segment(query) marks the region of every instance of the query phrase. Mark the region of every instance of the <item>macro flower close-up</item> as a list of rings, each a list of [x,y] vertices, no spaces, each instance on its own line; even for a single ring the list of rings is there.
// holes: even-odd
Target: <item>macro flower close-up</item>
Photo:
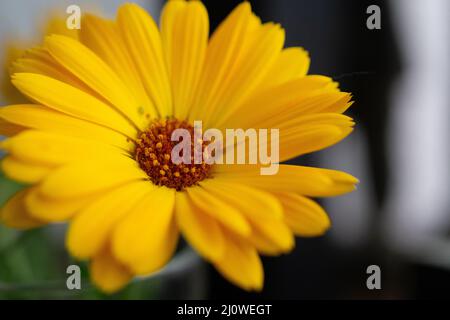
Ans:
[[[249,2],[242,2],[211,32],[208,13],[201,1],[171,0],[164,5],[158,25],[146,11],[136,4],[127,3],[120,6],[113,21],[83,12],[80,29],[69,34],[51,33],[37,46],[28,49],[10,67],[11,83],[30,101],[26,104],[7,105],[0,108],[0,134],[7,136],[0,144],[5,154],[0,165],[6,176],[26,186],[7,201],[1,209],[0,221],[8,227],[20,229],[36,228],[55,223],[68,223],[65,245],[71,256],[78,260],[88,261],[92,283],[106,293],[114,293],[126,286],[134,277],[152,274],[164,268],[171,259],[183,239],[231,283],[245,290],[261,291],[265,278],[260,255],[276,256],[290,252],[295,244],[295,237],[322,236],[331,226],[325,210],[313,199],[341,195],[353,191],[358,180],[349,174],[335,170],[287,164],[288,160],[332,146],[349,135],[355,126],[352,118],[343,114],[352,104],[350,93],[340,91],[338,84],[327,76],[308,74],[310,58],[305,48],[285,46],[285,31],[279,24],[262,21],[253,11]],[[202,122],[202,130],[215,129],[221,132],[231,129],[278,129],[277,155],[270,154],[278,167],[274,174],[261,174],[269,163],[211,163],[205,158],[189,163],[174,162],[173,150],[177,144],[171,137],[178,128],[191,133],[192,144],[188,158],[195,157],[197,121]],[[200,153],[205,154],[212,140],[200,146]],[[254,151],[250,147],[244,152],[249,159]],[[271,146],[275,138],[271,136],[266,142]],[[227,140],[223,147],[236,144]]]

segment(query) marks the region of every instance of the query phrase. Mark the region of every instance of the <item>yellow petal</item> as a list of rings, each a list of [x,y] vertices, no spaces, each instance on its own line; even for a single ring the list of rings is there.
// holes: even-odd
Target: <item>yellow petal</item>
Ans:
[[[208,182],[202,182],[201,184],[207,191],[219,196],[227,203],[239,210],[251,224],[252,232],[250,240],[262,252],[268,254],[275,254],[290,251],[294,246],[294,238],[292,233],[283,220],[283,212],[282,207],[277,198],[268,193],[252,188],[235,183],[219,179],[215,179]],[[267,250],[267,244],[271,244],[269,246],[271,250]]]
[[[15,194],[12,198],[7,201],[0,210],[0,222],[7,226],[12,228],[23,229],[28,229],[38,227],[47,223],[37,219],[30,215],[25,205],[24,201],[30,189],[25,189]]]
[[[321,206],[320,206],[314,201],[308,198],[292,193],[278,193],[277,196],[280,200],[283,206],[286,222],[296,235],[307,237],[312,236],[316,236],[324,234],[330,228],[330,221],[328,216]]]
[[[306,115],[322,113],[329,114],[344,111],[352,104],[350,94],[345,92],[336,92],[315,93],[294,105],[287,106],[286,112],[280,113],[281,112],[268,111],[272,116],[262,120],[258,125],[258,127],[265,127],[272,128],[295,119],[302,117]]]
[[[254,94],[250,95],[246,99],[234,113],[230,114],[228,118],[224,117],[217,124],[218,127],[232,128],[276,128],[280,122],[287,121],[294,117],[316,112],[326,112],[321,110],[337,101],[347,94],[341,93],[332,87],[332,79],[324,76],[307,76],[298,78],[264,90],[256,90]]]
[[[264,273],[262,264],[257,252],[256,249],[246,242],[237,238],[233,234],[229,233],[226,236],[226,248],[225,253],[222,259],[214,264],[215,268],[229,281],[245,290],[254,290],[259,291],[262,289],[264,280]]]
[[[39,189],[42,195],[53,199],[72,198],[90,194],[117,186],[131,181],[148,179],[148,177],[145,172],[140,169],[134,160],[123,156],[112,157],[106,162],[99,161],[99,162],[94,161],[78,162],[66,165],[54,171],[40,184]]]
[[[208,15],[205,6],[199,1],[168,1],[162,11],[161,22],[161,34],[164,51],[168,66],[173,93],[174,115],[180,119],[185,119],[192,105],[196,87],[202,70],[204,58],[208,41],[209,27]]]
[[[341,195],[355,190],[355,186],[359,181],[349,174],[339,171],[319,168],[289,165],[280,165],[278,173],[274,175],[260,175],[260,167],[256,165],[228,165],[218,165],[216,169],[215,175],[225,180],[226,179],[254,187],[273,192],[282,191],[295,192],[303,195],[315,197],[327,197]]]
[[[351,101],[352,95],[349,93],[344,93],[340,98],[329,104],[325,104],[318,110],[315,111],[317,112],[321,112],[328,113],[332,112],[339,113],[344,113],[353,103],[353,101]]]
[[[261,26],[258,19],[252,14],[249,2],[244,2],[238,6],[220,26],[213,35],[208,46],[205,61],[205,69],[199,84],[198,97],[194,105],[200,107],[189,119],[194,120],[201,115],[205,125],[215,124],[221,117],[225,117],[236,109],[245,97],[255,89],[280,53],[284,42],[284,32],[279,25],[268,23]]]
[[[154,189],[153,184],[147,181],[129,183],[104,195],[99,195],[99,198],[91,203],[80,211],[72,220],[67,234],[66,243],[68,249],[72,255],[80,259],[85,259],[97,254],[101,248],[105,246],[109,235],[115,224],[123,217],[130,212],[149,190]]]
[[[280,148],[280,157],[279,161],[285,161],[307,153],[318,151],[333,145],[337,143],[349,135],[353,129],[352,127],[347,127],[341,128],[336,126],[324,125],[320,125],[316,126],[310,126],[305,128],[301,128],[296,132],[291,132],[285,135],[281,134],[279,142]]]
[[[284,253],[286,253],[292,250],[294,246],[292,245],[289,249],[283,248],[278,245],[268,236],[258,229],[254,228],[251,236],[249,239],[250,244],[255,247],[259,254],[267,256],[278,256]],[[283,225],[278,221],[275,226],[271,228],[271,232],[274,233],[281,231],[282,233],[286,233],[286,225]]]
[[[9,178],[23,183],[30,184],[37,183],[43,179],[51,172],[52,168],[48,166],[44,166],[31,164],[23,161],[13,156],[6,156],[1,162],[1,166],[2,170]]]
[[[46,38],[45,45],[50,54],[61,64],[68,70],[93,89],[100,95],[108,101],[124,115],[140,128],[145,128],[147,122],[143,108],[114,71],[102,60],[90,50],[79,42],[63,36],[53,35]]]
[[[125,118],[110,107],[92,96],[76,88],[54,79],[42,75],[26,73],[19,73],[12,76],[12,81],[19,90],[33,100],[63,113],[99,124],[119,131],[131,137],[136,136],[136,130]]]
[[[85,196],[76,197],[68,199],[53,199],[41,194],[39,189],[39,185],[36,185],[26,196],[25,202],[27,209],[32,217],[51,222],[62,222],[66,221],[76,214],[79,211],[102,196],[100,192],[99,192]]]
[[[161,38],[163,47],[163,51],[166,58],[168,71],[170,75],[172,72],[173,55],[177,54],[173,47],[175,45],[180,45],[175,41],[178,34],[179,30],[175,30],[179,23],[180,17],[186,11],[187,1],[183,0],[179,1],[167,1],[164,6],[161,12],[160,18],[160,22]]]
[[[170,83],[162,47],[161,38],[157,26],[151,16],[143,9],[136,4],[126,3],[119,8],[117,18],[117,22],[123,39],[140,75],[142,81],[147,93],[151,98],[161,117],[172,115],[172,103]]]
[[[216,220],[200,210],[194,205],[185,192],[176,192],[175,212],[178,224],[181,232],[188,242],[206,259],[212,261],[216,261],[223,256],[225,247],[225,241],[223,233],[217,221]]]
[[[260,89],[279,85],[285,82],[287,82],[293,79],[302,77],[306,75],[308,71],[310,64],[310,59],[307,51],[302,48],[298,47],[292,47],[283,50],[277,59],[273,64],[270,69],[265,76],[265,77],[258,89]]]
[[[24,130],[24,127],[12,123],[4,120],[5,119],[0,118],[0,135],[7,136],[13,136],[13,135],[17,134],[23,130]]]
[[[10,74],[21,73],[31,73],[43,75],[56,79],[77,88],[94,95],[96,95],[96,93],[80,80],[68,71],[51,56],[45,48],[41,47],[35,47],[28,50],[18,59],[13,63],[10,70]]]
[[[320,113],[316,114],[309,114],[292,118],[286,121],[280,123],[277,127],[280,131],[280,138],[279,142],[280,150],[280,161],[285,161],[294,157],[311,152],[318,151],[335,144],[343,139],[352,132],[354,123],[351,118],[341,114],[333,113]]]
[[[0,108],[0,118],[11,123],[25,127],[41,130],[52,133],[98,141],[116,146],[126,150],[131,150],[134,146],[133,142],[122,134],[104,127],[57,112],[48,108],[37,105],[27,105],[13,105]]]
[[[341,114],[335,113],[316,113],[303,115],[297,117],[291,118],[279,124],[278,128],[285,130],[291,130],[293,131],[301,127],[324,125],[333,125],[339,127],[348,127],[354,125],[353,119],[347,116]]]
[[[217,92],[223,84],[231,68],[244,48],[243,44],[247,44],[250,39],[249,34],[259,26],[259,22],[255,23],[255,19],[251,11],[251,5],[247,2],[243,2],[235,8],[214,32],[208,44],[205,60],[204,68],[200,79],[194,104],[195,109],[191,110],[189,121],[200,119],[204,119],[205,111],[211,112],[213,107],[211,101],[217,94]]]
[[[92,159],[108,161],[109,157],[122,154],[124,151],[118,148],[105,144],[87,140],[60,135],[56,135],[52,133],[34,130],[27,130],[13,137],[1,142],[0,147],[8,152],[17,159],[23,161],[33,164],[48,166],[54,166],[71,162],[80,161],[86,161]]]
[[[99,288],[104,292],[110,294],[118,291],[127,285],[132,278],[132,275],[128,268],[127,268],[113,257],[110,252],[105,250],[95,257],[93,259],[90,265],[90,273],[91,281]]]
[[[117,225],[113,233],[112,240],[112,248],[114,256],[120,261],[129,267],[134,273],[142,275],[157,271],[164,266],[174,253],[178,237],[178,233],[173,213],[175,190],[164,187],[160,187],[149,192],[133,210],[121,221]]]
[[[276,59],[279,55],[284,43],[285,35],[284,30],[278,24],[268,23],[262,26],[256,33],[251,45],[246,51],[241,63],[237,63],[229,72],[225,83],[220,86],[220,90],[214,98],[208,107],[214,113],[211,117],[211,123],[215,123],[222,118],[226,118],[236,110],[238,110],[241,104],[257,87]]]
[[[104,61],[120,76],[124,83],[144,108],[146,114],[151,118],[155,118],[157,114],[155,108],[147,95],[139,77],[139,74],[120,36],[117,26],[114,22],[88,14],[82,17],[80,33],[80,41],[100,57]]]
[[[228,228],[229,228],[240,235],[247,236],[251,234],[251,228],[248,222],[240,212],[219,197],[211,194],[206,190],[200,187],[191,187],[186,190],[194,205],[204,212],[208,214],[215,219]]]

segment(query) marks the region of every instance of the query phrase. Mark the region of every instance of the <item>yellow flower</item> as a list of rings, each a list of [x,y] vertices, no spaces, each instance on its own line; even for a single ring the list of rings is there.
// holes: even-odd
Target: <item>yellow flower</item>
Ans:
[[[67,248],[75,258],[91,260],[92,281],[105,292],[113,292],[123,287],[134,275],[146,275],[161,269],[173,255],[180,234],[208,261],[231,282],[247,290],[260,290],[263,285],[263,270],[259,254],[276,255],[290,251],[294,245],[294,235],[305,236],[322,235],[331,223],[322,208],[310,198],[340,195],[354,190],[357,180],[346,173],[324,169],[281,164],[277,175],[260,175],[260,165],[176,164],[170,161],[170,134],[180,126],[193,132],[193,120],[202,120],[204,128],[280,128],[280,162],[338,143],[352,131],[352,119],[342,114],[350,105],[351,94],[341,92],[329,77],[306,75],[309,65],[308,54],[301,48],[284,48],[284,31],[278,24],[260,22],[247,1],[237,6],[208,39],[209,27],[207,12],[200,1],[169,1],[163,10],[159,29],[151,17],[136,4],[126,4],[120,7],[115,22],[90,15],[84,16],[78,40],[60,35],[47,36],[44,45],[30,50],[14,64],[13,84],[35,104],[5,106],[0,109],[0,119],[8,124],[10,137],[0,145],[8,154],[2,162],[2,168],[9,177],[30,185],[6,203],[0,215],[6,225],[19,228],[29,228],[55,222],[68,221]]]

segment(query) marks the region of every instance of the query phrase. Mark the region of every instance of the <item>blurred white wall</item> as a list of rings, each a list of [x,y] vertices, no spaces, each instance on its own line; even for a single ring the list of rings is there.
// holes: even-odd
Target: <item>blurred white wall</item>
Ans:
[[[450,176],[449,172],[450,162],[450,35],[450,0],[397,0],[391,1],[394,11],[394,22],[405,68],[392,96],[393,112],[390,125],[390,160],[393,176],[391,197],[386,208],[390,218],[386,223],[392,239],[402,247],[415,247],[426,239],[442,237],[450,226]]]

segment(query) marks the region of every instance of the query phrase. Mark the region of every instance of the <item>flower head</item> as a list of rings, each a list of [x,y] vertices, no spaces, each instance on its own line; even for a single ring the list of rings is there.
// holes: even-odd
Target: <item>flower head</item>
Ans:
[[[90,260],[92,281],[106,292],[113,292],[126,285],[133,276],[150,274],[162,268],[172,257],[180,235],[231,282],[247,290],[260,290],[263,285],[263,271],[259,254],[276,255],[290,251],[294,245],[294,236],[321,236],[329,227],[329,219],[321,207],[309,198],[340,195],[353,190],[357,180],[344,172],[301,166],[281,165],[276,175],[260,175],[261,164],[236,165],[207,163],[205,159],[192,163],[174,163],[172,154],[175,144],[170,138],[175,129],[186,129],[191,135],[195,154],[194,121],[201,120],[205,128],[279,128],[279,160],[284,161],[303,154],[323,149],[340,141],[352,131],[353,120],[342,114],[350,105],[350,94],[339,91],[336,83],[326,76],[308,76],[309,56],[302,48],[284,48],[284,30],[277,24],[260,22],[247,1],[236,7],[209,38],[208,14],[200,1],[174,1],[167,2],[163,10],[159,29],[146,11],[134,4],[122,4],[114,22],[87,14],[76,37],[55,34],[48,36],[42,46],[28,50],[13,66],[12,83],[33,103],[0,107],[0,119],[9,138],[0,144],[8,153],[2,162],[2,168],[9,177],[29,185],[6,203],[1,212],[1,220],[11,227],[30,228],[56,222],[68,221],[67,248],[75,258]]]

